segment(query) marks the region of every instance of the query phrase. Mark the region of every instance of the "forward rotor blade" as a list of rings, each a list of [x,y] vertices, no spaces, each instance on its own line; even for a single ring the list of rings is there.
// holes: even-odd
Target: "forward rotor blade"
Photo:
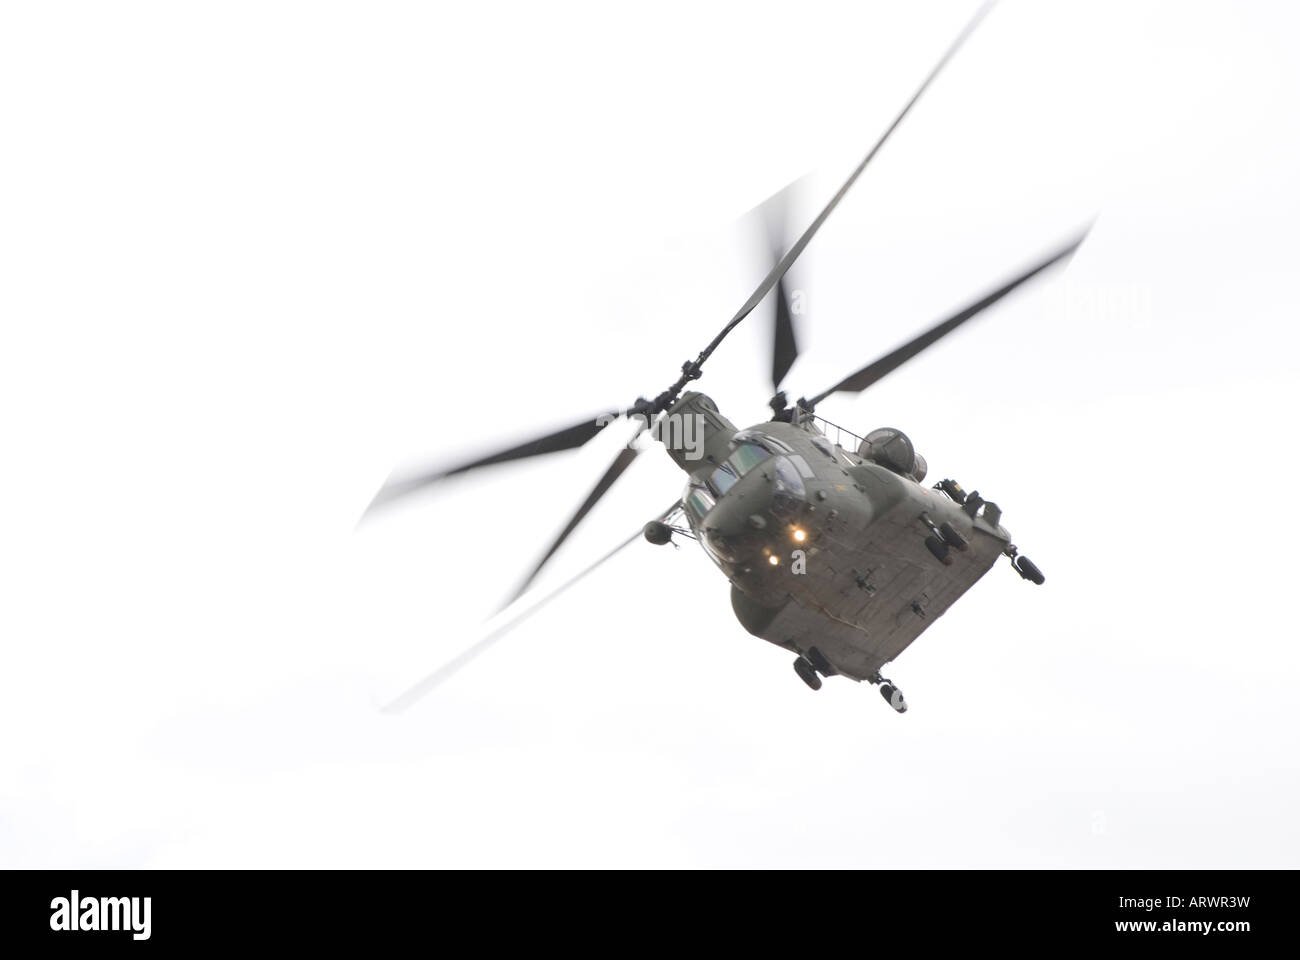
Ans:
[[[950,333],[1049,267],[1070,256],[1088,235],[1086,229],[1082,234],[1014,278],[906,343],[846,378],[836,385],[813,398],[809,403],[812,408],[835,392],[858,393],[870,386]]]
[[[995,0],[989,0],[982,5],[934,67],[917,90],[841,187],[790,249],[781,257],[754,291],[724,328],[702,352],[695,362],[697,367],[705,361],[733,328],[743,321],[781,279],[874,157],[942,70],[994,5]]]
[[[502,610],[523,595],[546,564],[574,530],[637,457],[641,451],[637,448],[629,446],[622,449],[581,505],[535,565],[507,600],[501,606]]]
[[[579,423],[507,449],[452,468],[432,470],[399,479],[390,478],[375,496],[366,511],[366,515],[385,505],[423,489],[442,479],[482,467],[580,447],[593,437],[619,414],[614,413],[607,416],[593,417]]]
[[[511,618],[481,638],[459,655],[427,676],[383,708],[385,713],[400,713],[444,683],[512,630],[585,578],[596,569],[643,535],[639,528],[636,532],[532,606]],[[669,516],[680,503],[676,502],[658,516],[660,520]]]

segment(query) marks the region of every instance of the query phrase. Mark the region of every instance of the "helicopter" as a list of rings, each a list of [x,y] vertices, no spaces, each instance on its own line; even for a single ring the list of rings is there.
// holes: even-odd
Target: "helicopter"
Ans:
[[[880,673],[1004,556],[1021,579],[1042,586],[1046,577],[1014,544],[998,505],[949,478],[925,487],[928,465],[905,432],[889,426],[858,435],[819,416],[817,407],[833,395],[860,393],[1051,267],[1067,262],[1088,234],[1088,228],[905,343],[819,393],[790,402],[781,386],[799,353],[785,275],[833,210],[994,4],[988,2],[978,10],[874,145],[803,233],[780,257],[718,335],[659,394],[466,463],[387,480],[366,513],[455,475],[582,446],[615,421],[636,424],[633,435],[505,603],[510,609],[587,515],[645,449],[644,433],[687,474],[683,494],[635,533],[527,611],[502,625],[389,706],[400,710],[465,665],[477,653],[639,538],[662,547],[678,538],[695,540],[729,581],[732,611],[744,631],[795,654],[794,672],[813,691],[835,676],[876,685],[886,702],[900,715],[909,709],[902,690]],[[725,337],[771,296],[773,308],[770,419],[741,429],[706,394],[688,389]]]

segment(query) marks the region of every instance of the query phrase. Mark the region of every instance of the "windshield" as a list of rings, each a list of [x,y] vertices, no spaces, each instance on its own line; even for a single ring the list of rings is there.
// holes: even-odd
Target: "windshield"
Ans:
[[[728,461],[739,476],[743,476],[751,469],[764,461],[770,456],[769,452],[762,447],[754,443],[744,442],[737,446]]]
[[[785,457],[777,457],[775,463],[775,473],[771,505],[772,513],[781,519],[793,519],[804,505],[806,490],[799,472],[793,464]]]

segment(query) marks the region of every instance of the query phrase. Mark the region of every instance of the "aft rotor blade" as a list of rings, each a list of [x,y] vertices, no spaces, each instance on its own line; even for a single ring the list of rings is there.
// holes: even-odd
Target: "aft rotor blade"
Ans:
[[[1072,254],[1088,234],[1086,229],[1082,234],[1014,278],[886,355],[847,377],[835,386],[814,397],[807,405],[813,407],[832,394],[838,392],[857,393],[867,388],[953,331],[1043,271]]]
[[[397,479],[390,478],[375,496],[366,511],[367,515],[378,508],[423,489],[445,478],[487,466],[580,447],[593,437],[619,414],[613,413],[606,416],[593,417],[576,424],[490,455],[450,468],[436,469]]]
[[[784,277],[776,286],[772,374],[773,392],[779,391],[781,383],[789,371],[798,355],[798,350],[789,301]]]
[[[580,506],[532,569],[506,601],[502,605],[502,609],[511,604],[524,594],[546,564],[574,530],[627,469],[640,453],[639,449],[628,446],[622,449]]]
[[[457,673],[511,631],[585,578],[596,569],[642,536],[641,529],[637,531],[594,562],[539,601],[492,630],[459,655],[427,676],[383,708],[384,712],[397,713],[404,711]],[[676,502],[658,516],[660,520],[669,516],[680,503]]]
[[[994,5],[995,0],[984,3],[950,46],[913,95],[836,193],[790,249],[781,257],[754,291],[724,328],[702,352],[695,362],[696,367],[703,363],[735,326],[745,319],[783,277],[864,170],[938,75]]]
[[[775,286],[773,311],[772,384],[774,393],[779,391],[781,383],[799,354],[793,324],[793,312],[788,289],[788,277],[782,277]],[[772,263],[778,263],[785,245],[788,216],[789,196],[795,184],[790,184],[762,206],[764,224]]]

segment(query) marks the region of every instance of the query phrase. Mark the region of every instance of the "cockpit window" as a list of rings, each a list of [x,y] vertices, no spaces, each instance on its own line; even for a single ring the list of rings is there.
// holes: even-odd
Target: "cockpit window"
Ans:
[[[684,506],[691,519],[696,523],[700,522],[715,504],[715,500],[706,489],[700,486],[691,486],[684,500]]]
[[[747,430],[736,433],[732,441],[736,443],[755,443],[772,453],[789,453],[793,451],[789,445],[778,439],[767,434],[754,430]]]
[[[739,444],[729,458],[728,463],[732,465],[739,476],[743,476],[750,470],[767,459],[770,455],[768,451],[754,443],[746,442]]]
[[[724,463],[715,470],[710,478],[710,485],[719,496],[725,494],[739,479],[734,469],[729,465]]]
[[[772,491],[772,513],[783,519],[793,519],[803,507],[805,501],[806,489],[799,471],[786,457],[777,457],[774,463],[775,467]]]

